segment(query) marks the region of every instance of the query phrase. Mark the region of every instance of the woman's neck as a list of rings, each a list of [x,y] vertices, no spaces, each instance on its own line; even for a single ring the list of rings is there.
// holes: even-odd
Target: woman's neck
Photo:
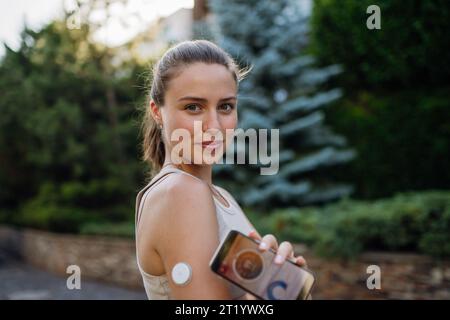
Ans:
[[[175,164],[170,161],[171,160],[166,158],[164,162],[163,167],[170,164],[202,180],[211,186],[212,184],[212,166],[210,165],[205,165],[187,164],[181,163],[183,164]]]

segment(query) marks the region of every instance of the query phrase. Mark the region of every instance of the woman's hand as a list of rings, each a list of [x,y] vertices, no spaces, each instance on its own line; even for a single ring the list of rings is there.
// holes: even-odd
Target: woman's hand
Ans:
[[[307,267],[306,260],[301,256],[294,257],[293,247],[291,243],[287,241],[282,241],[279,245],[275,237],[271,234],[266,235],[262,237],[255,231],[251,231],[248,236],[253,239],[258,241],[260,243],[259,248],[262,252],[270,249],[271,248],[277,252],[276,256],[274,260],[274,263],[281,265],[288,259],[300,266]]]
[[[279,245],[276,239],[273,235],[269,234],[262,237],[255,231],[252,231],[247,235],[251,238],[259,242],[259,250],[264,251],[269,250],[269,248],[274,249],[277,253],[275,257],[274,263],[280,264],[280,265],[284,263],[286,259],[290,259],[293,262],[302,267],[307,267],[306,260],[302,256],[294,257],[293,247],[290,242],[284,241]],[[257,298],[250,293],[246,293],[242,298],[245,300],[257,300]],[[312,300],[312,296],[308,294],[307,300]]]

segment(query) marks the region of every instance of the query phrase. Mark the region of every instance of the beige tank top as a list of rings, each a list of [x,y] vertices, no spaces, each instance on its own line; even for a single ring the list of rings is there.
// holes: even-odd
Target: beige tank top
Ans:
[[[221,242],[231,229],[237,230],[245,234],[247,234],[254,229],[235,199],[223,188],[213,185],[215,189],[219,191],[221,196],[228,202],[228,208],[213,195],[216,210],[216,214],[219,230],[219,239]],[[167,277],[167,274],[157,276],[146,273],[142,268],[140,264],[136,244],[136,255],[138,267],[143,279],[144,286],[148,299],[153,300],[165,300],[172,299]],[[202,180],[172,165],[169,165],[162,168],[160,172],[137,194],[136,201],[135,224],[136,230],[145,200],[152,188],[170,173],[179,173],[189,175],[203,182]],[[231,296],[235,299],[242,297],[246,293],[241,289],[232,283],[226,282],[230,289]]]

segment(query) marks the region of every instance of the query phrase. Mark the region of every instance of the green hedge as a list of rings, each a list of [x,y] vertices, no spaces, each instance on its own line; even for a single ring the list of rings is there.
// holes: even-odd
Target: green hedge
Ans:
[[[0,61],[0,186],[0,208],[16,212],[24,205],[34,210],[24,213],[21,222],[55,230],[77,230],[82,216],[101,213],[106,219],[117,220],[133,213],[136,186],[142,184],[143,174],[147,166],[138,160],[139,148],[138,141],[140,112],[136,112],[136,106],[142,105],[145,98],[144,77],[138,76],[149,68],[132,59],[118,65],[110,58],[115,52],[90,41],[89,28],[84,25],[77,30],[67,29],[65,21],[54,21],[37,31],[25,28],[21,34],[21,43],[17,50],[5,49],[5,54]],[[44,191],[48,184],[55,187],[55,197]],[[53,221],[45,221],[46,217]]]
[[[347,137],[350,145],[356,149],[358,156],[349,166],[338,172],[330,172],[337,179],[344,181],[351,181],[355,186],[355,192],[352,196],[357,198],[370,199],[391,196],[397,192],[412,190],[450,189],[450,171],[447,166],[450,159],[450,122],[443,119],[450,119],[450,102],[448,98],[450,87],[427,92],[418,90],[403,91],[388,95],[370,93],[363,91],[357,94],[352,98],[346,98],[327,110],[327,116],[330,124],[340,133]]]
[[[427,192],[398,194],[394,197],[373,201],[344,200],[324,207],[314,207],[279,209],[265,216],[248,208],[243,208],[250,220],[261,234],[273,233],[281,240],[307,244],[320,256],[354,258],[364,251],[399,251],[423,253],[436,257],[450,257],[450,191],[431,191]],[[77,232],[81,234],[125,237],[134,238],[134,222],[129,219],[122,221],[108,221],[91,212],[70,208],[58,207],[54,205],[45,206],[41,203],[33,202],[24,207],[20,217],[28,222],[22,225],[67,232]]]
[[[267,216],[262,217],[253,212],[249,212],[250,219],[261,233],[273,233],[280,239],[304,243],[310,246],[320,255],[328,257],[338,257],[353,258],[363,251],[398,251],[417,252],[439,257],[450,257],[450,191],[432,191],[420,193],[409,193],[399,194],[394,197],[370,202],[347,200],[321,208],[297,208],[278,210]]]
[[[105,236],[120,237],[131,238],[135,236],[135,231],[134,220],[129,222],[113,223],[89,223],[85,224],[81,227],[80,234],[91,235],[100,235]]]
[[[315,0],[313,9],[312,22],[312,50],[319,60],[325,64],[335,63],[342,64],[346,72],[342,76],[344,87],[354,90],[358,88],[388,87],[395,88],[430,87],[447,82],[447,78],[450,73],[450,55],[444,54],[450,50],[450,43],[447,32],[450,27],[450,7],[447,0],[430,0],[426,1],[416,0],[403,1],[393,0]],[[366,12],[368,5],[377,4],[381,10],[381,30],[369,30],[366,26],[366,21],[369,16]]]
[[[370,0],[315,0],[312,17],[312,41],[310,49],[322,64],[336,63],[344,66],[344,72],[335,79],[344,90],[344,99],[329,107],[326,116],[328,124],[348,139],[350,145],[356,149],[358,156],[350,165],[337,172],[330,172],[338,180],[344,178],[355,186],[354,198],[371,199],[391,196],[396,193],[412,190],[450,189],[450,171],[446,168],[450,158],[450,125],[445,120],[450,118],[449,86],[447,80],[450,76],[450,56],[442,53],[450,51],[450,42],[447,35],[450,25],[450,8],[448,0],[412,1],[382,0],[374,2]],[[374,4],[381,8],[381,30],[367,30],[366,21],[369,16],[366,12],[367,7]]]
[[[68,182],[58,185],[49,182],[43,183],[37,195],[24,203],[20,208],[16,215],[8,215],[4,214],[3,222],[10,223],[15,225],[40,229],[57,232],[64,232],[77,233],[81,232],[84,226],[95,223],[100,224],[128,221],[134,217],[134,213],[133,208],[134,202],[124,202],[120,205],[116,205],[113,199],[121,195],[120,187],[115,184],[114,180],[93,181],[88,183],[72,182]]]

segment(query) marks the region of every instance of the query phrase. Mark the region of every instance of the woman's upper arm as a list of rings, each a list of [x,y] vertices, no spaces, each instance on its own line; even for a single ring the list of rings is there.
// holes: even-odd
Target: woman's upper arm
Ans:
[[[163,262],[169,281],[169,286],[174,299],[231,299],[229,289],[225,281],[212,272],[209,266],[209,262],[219,243],[219,233],[214,203],[207,185],[188,176],[179,176],[175,182],[171,185],[163,198],[163,213],[158,223],[160,227],[159,231],[160,239],[155,247]],[[171,278],[172,267],[181,262],[189,264],[192,270],[191,280],[187,285],[181,286],[175,284]]]

